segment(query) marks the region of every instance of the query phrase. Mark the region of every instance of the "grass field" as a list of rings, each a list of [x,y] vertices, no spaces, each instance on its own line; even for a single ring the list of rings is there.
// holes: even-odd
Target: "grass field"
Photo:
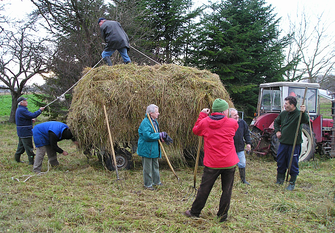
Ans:
[[[183,181],[182,185],[178,184],[175,177],[162,160],[161,163],[161,180],[165,184],[155,191],[143,190],[142,171],[141,162],[138,156],[134,157],[134,170],[120,171],[120,177],[125,180],[123,188],[117,185],[115,172],[105,171],[94,157],[88,163],[86,158],[70,141],[63,141],[58,144],[69,152],[69,156],[59,156],[60,166],[50,169],[46,174],[39,176],[34,176],[25,182],[23,175],[33,175],[31,166],[26,163],[16,163],[13,158],[17,144],[15,125],[11,124],[0,124],[0,232],[335,232],[335,179],[334,175],[335,163],[334,159],[319,157],[314,161],[300,163],[300,171],[295,190],[291,192],[285,191],[284,186],[275,185],[276,165],[272,158],[252,155],[247,156],[247,180],[252,184],[248,186],[241,183],[236,172],[228,221],[220,224],[216,218],[220,193],[220,182],[217,181],[202,212],[201,217],[193,219],[183,215],[184,211],[190,208],[192,201],[182,201],[189,187],[193,186],[193,168],[183,167],[175,168],[178,175]],[[197,184],[200,184],[202,169],[200,168],[197,177]],[[42,171],[46,171],[48,166],[45,160]],[[27,161],[26,153],[21,157]],[[20,181],[13,180],[12,176]]]
[[[4,117],[8,116],[9,119],[10,111],[11,111],[12,99],[10,94],[3,94],[1,95],[0,96],[0,116]],[[28,109],[32,112],[36,111],[40,108],[36,106],[35,106],[33,102],[28,100]],[[31,94],[27,95],[23,95],[23,97],[28,98],[33,98],[33,95]]]

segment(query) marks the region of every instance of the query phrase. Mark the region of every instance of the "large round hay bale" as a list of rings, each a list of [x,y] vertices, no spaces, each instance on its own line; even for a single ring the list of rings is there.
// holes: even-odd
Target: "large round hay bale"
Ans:
[[[119,146],[137,143],[138,135],[138,128],[145,115],[146,107],[151,104],[156,104],[159,108],[160,115],[158,119],[161,131],[166,131],[173,140],[173,147],[180,151],[184,149],[197,148],[198,141],[192,130],[201,109],[205,107],[210,108],[213,101],[217,98],[225,99],[232,108],[233,104],[228,94],[217,75],[205,70],[175,65],[139,66],[135,64],[127,64],[129,65],[102,66],[94,69],[78,83],[74,90],[72,102],[67,121],[83,148],[87,147],[110,148],[110,144],[103,107],[104,104],[107,109],[109,122],[114,143]]]

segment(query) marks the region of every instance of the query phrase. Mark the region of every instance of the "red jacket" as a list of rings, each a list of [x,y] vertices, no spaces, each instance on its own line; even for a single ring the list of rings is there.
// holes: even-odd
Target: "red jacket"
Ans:
[[[199,136],[204,136],[204,158],[203,162],[206,167],[215,168],[221,168],[230,167],[236,165],[239,161],[235,148],[234,143],[234,135],[238,128],[238,124],[236,120],[228,118],[221,113],[216,112],[211,114],[211,117],[208,117],[206,113],[200,112],[198,119],[193,128],[193,133]]]

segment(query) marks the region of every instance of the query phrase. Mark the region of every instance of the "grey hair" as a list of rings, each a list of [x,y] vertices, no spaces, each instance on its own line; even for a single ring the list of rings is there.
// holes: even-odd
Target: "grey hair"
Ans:
[[[151,104],[147,107],[146,112],[146,114],[154,113],[156,108],[159,109],[157,105],[153,104]]]
[[[229,108],[229,117],[231,117],[231,112],[234,111],[239,112],[234,108]]]

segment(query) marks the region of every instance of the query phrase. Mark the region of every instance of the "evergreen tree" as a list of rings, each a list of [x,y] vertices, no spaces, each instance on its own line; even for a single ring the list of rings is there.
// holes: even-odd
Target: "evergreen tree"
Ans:
[[[194,47],[190,64],[203,68],[208,69],[219,75],[223,83],[226,87],[236,106],[240,110],[244,110],[249,116],[254,112],[257,104],[258,86],[260,83],[277,81],[283,80],[282,75],[288,67],[283,67],[284,57],[283,50],[290,40],[289,36],[280,39],[279,36],[278,24],[279,20],[273,12],[271,5],[266,6],[264,0],[226,0],[219,3],[210,4],[210,12],[205,14],[201,22],[199,30],[196,39],[199,43],[192,46]]]

